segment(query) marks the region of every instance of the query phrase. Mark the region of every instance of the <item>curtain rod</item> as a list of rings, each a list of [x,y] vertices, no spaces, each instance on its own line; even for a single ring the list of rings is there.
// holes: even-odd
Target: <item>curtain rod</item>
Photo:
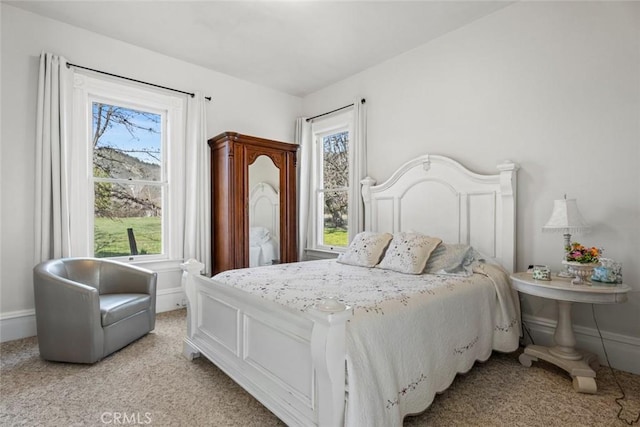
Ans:
[[[67,67],[73,67],[91,71],[94,72],[126,80],[151,86],[180,93],[193,97],[196,95],[193,93],[184,91],[151,83],[111,73],[95,69],[90,68],[83,66],[67,62]],[[209,101],[213,99],[209,96],[204,98]]]
[[[331,114],[338,111],[354,106],[353,102],[352,104],[347,105],[333,110],[328,112],[317,115],[306,119],[307,122],[320,117]],[[367,99],[363,98],[360,100],[361,104],[365,104]]]

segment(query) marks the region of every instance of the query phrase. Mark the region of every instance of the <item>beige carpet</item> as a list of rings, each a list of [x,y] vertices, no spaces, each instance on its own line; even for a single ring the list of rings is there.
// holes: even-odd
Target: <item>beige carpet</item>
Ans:
[[[185,330],[185,310],[159,314],[154,332],[92,366],[44,362],[39,358],[36,337],[0,344],[0,426],[81,426],[127,425],[182,426],[277,426],[282,424],[278,419],[207,360],[188,361],[181,356],[181,340]],[[535,363],[530,369],[518,364],[517,355],[494,354],[489,361],[477,364],[469,373],[458,376],[450,388],[436,398],[430,408],[421,415],[407,418],[404,426],[445,426],[456,425],[501,426],[623,426],[628,424],[615,418],[619,407],[613,402],[619,391],[608,368],[600,368],[597,374],[598,393],[594,395],[575,393],[569,376],[559,369],[544,362]],[[622,416],[631,421],[640,410],[640,376],[617,371],[617,376],[627,393]]]

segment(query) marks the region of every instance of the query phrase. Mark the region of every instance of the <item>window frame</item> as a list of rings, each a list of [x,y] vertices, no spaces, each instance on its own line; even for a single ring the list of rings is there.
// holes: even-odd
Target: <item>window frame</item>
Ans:
[[[145,88],[114,80],[77,73],[74,77],[74,97],[73,102],[74,126],[69,169],[72,190],[71,197],[71,247],[72,256],[94,256],[94,185],[95,181],[93,171],[93,148],[90,143],[93,131],[93,104],[97,102],[162,115],[161,181],[153,182],[162,186],[162,254],[131,255],[108,258],[114,260],[135,263],[164,261],[182,259],[183,241],[184,198],[181,190],[184,186],[184,145],[186,100],[183,95],[163,93],[149,88]]]
[[[322,237],[324,233],[324,218],[320,218],[321,197],[327,190],[322,187],[323,138],[330,135],[347,131],[349,136],[348,149],[348,156],[349,174],[353,173],[351,169],[354,147],[352,141],[354,125],[353,120],[353,109],[331,115],[326,118],[313,120],[311,132],[314,146],[312,157],[312,181],[313,191],[311,197],[311,210],[310,215],[313,226],[308,250],[313,251],[336,253],[343,253],[349,245],[343,247],[338,246],[324,245]],[[353,235],[353,221],[348,217],[347,232],[347,242],[351,242]],[[349,201],[353,191],[359,191],[348,186],[328,190],[330,191],[346,189]]]

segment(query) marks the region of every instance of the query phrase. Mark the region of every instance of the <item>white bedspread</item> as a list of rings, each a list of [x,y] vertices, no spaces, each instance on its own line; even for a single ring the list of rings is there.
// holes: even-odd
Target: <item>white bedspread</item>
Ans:
[[[404,415],[422,412],[430,405],[435,395],[449,386],[457,373],[469,371],[476,360],[486,361],[492,350],[508,352],[518,348],[519,331],[518,302],[513,299],[507,274],[500,268],[489,264],[477,264],[471,277],[402,274],[387,270],[349,266],[331,260],[306,262],[228,271],[218,274],[215,279],[273,301],[304,311],[326,297],[334,297],[353,307],[354,316],[348,324],[346,341],[348,392],[345,426],[401,426]]]

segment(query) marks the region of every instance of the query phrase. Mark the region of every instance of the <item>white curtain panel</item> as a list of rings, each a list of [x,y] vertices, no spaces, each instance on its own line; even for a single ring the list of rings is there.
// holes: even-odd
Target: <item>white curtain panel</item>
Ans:
[[[70,153],[70,122],[72,105],[73,71],[69,69],[65,58],[42,51],[40,58],[38,86],[36,143],[35,218],[35,262],[38,263],[46,260],[70,256],[70,222],[68,161]]]
[[[211,260],[210,191],[209,187],[210,175],[209,153],[207,146],[206,113],[206,101],[202,93],[196,92],[194,96],[188,98],[187,111],[185,150],[185,221],[183,255],[185,259],[193,258],[205,264],[205,273],[209,276],[212,270]]]
[[[296,122],[295,137],[295,142],[299,145],[298,174],[298,260],[301,261],[305,260],[305,251],[310,233],[311,228],[310,219],[310,213],[311,199],[313,192],[312,183],[312,165],[313,147],[311,123],[307,122],[306,118],[297,118]]]
[[[364,208],[361,193],[361,182],[367,175],[367,154],[366,131],[367,127],[366,118],[366,104],[359,98],[353,102],[353,135],[351,135],[352,155],[350,158],[350,172],[349,176],[351,192],[349,197],[348,214],[349,222],[354,226],[350,228],[351,233],[349,237],[350,242],[356,234],[364,230]]]

